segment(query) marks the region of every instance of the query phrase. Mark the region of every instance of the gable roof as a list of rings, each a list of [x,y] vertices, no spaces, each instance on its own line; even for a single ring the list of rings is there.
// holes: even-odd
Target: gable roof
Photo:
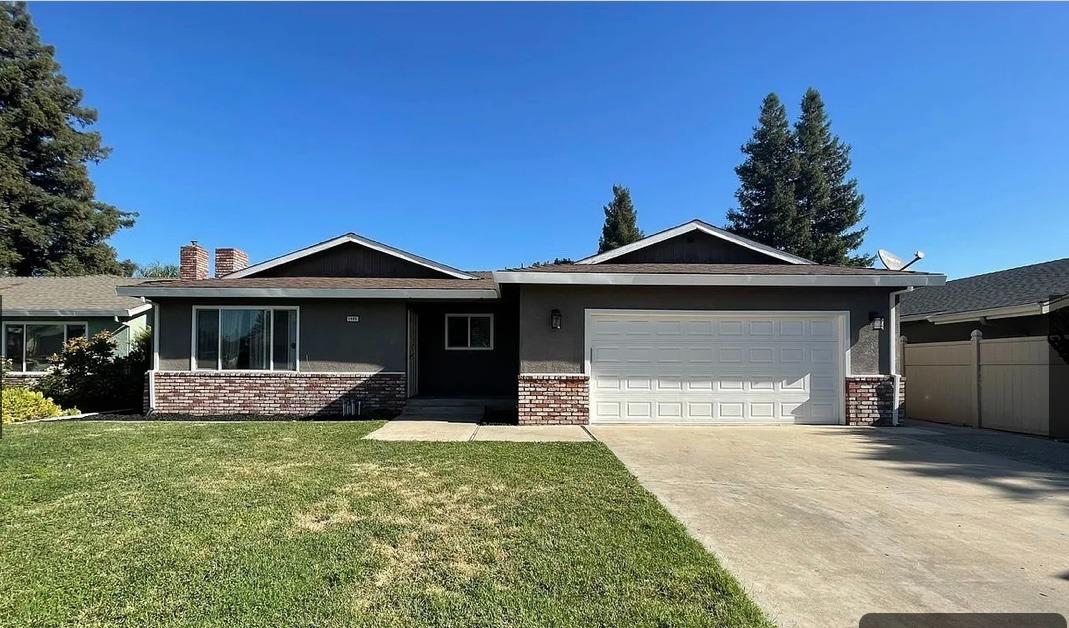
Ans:
[[[1057,260],[968,277],[947,282],[944,286],[920,288],[903,296],[900,307],[904,320],[932,320],[936,322],[954,322],[955,318],[962,321],[973,320],[982,316],[995,317],[1020,316],[1046,313],[1054,304],[1054,309],[1067,302],[1062,298],[1069,295],[1069,258]]]
[[[623,246],[579,260],[576,264],[599,264],[626,254],[693,231],[699,231],[724,240],[745,248],[750,249],[791,264],[815,264],[815,262],[757,242],[716,227],[697,219],[695,219],[681,225],[661,231],[630,244]]]
[[[0,301],[3,316],[35,316],[45,317],[60,316],[132,316],[150,309],[151,305],[136,297],[117,295],[118,286],[132,286],[144,283],[145,279],[104,275],[67,277],[0,277]]]
[[[245,268],[225,275],[226,279],[233,279],[245,277],[339,246],[352,243],[437,271],[457,279],[474,279],[474,276],[456,269],[422,257],[355,234],[351,232]]]

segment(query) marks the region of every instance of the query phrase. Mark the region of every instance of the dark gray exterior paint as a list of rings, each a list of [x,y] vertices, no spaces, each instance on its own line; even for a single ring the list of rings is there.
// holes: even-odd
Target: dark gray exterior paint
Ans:
[[[418,278],[451,278],[448,274],[417,264],[351,242],[342,244],[320,252],[249,275],[251,277],[381,277]]]
[[[584,309],[766,310],[848,310],[850,314],[851,374],[889,373],[890,334],[887,329],[881,332],[872,329],[869,312],[876,312],[887,320],[890,289],[872,288],[771,288],[727,287],[593,286],[522,285],[520,299],[520,373],[582,373],[584,366]],[[550,311],[558,308],[562,314],[562,329],[550,329]]]
[[[506,290],[501,301],[416,304],[412,306],[419,318],[419,396],[507,396],[516,394],[518,369],[518,305],[517,290]],[[494,313],[494,337],[492,350],[482,351],[445,350],[445,317],[446,313]]]
[[[254,300],[244,299],[218,300],[160,299],[160,370],[190,370],[192,306],[233,305],[270,306],[300,306],[299,349],[300,370],[304,372],[353,372],[406,371],[406,307],[403,301],[369,300],[308,300],[302,301],[271,299]],[[359,323],[346,323],[346,317],[351,315],[360,316]]]
[[[735,263],[784,264],[784,261],[752,249],[747,248],[701,231],[694,230],[611,259],[605,262],[615,264],[644,263]]]

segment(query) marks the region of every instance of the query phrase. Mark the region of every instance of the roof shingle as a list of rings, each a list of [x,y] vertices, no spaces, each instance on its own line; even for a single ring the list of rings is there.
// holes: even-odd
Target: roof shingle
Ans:
[[[1051,297],[1069,294],[1069,258],[1010,269],[949,281],[944,286],[932,287],[921,287],[903,297],[901,303],[901,311],[904,316],[925,314],[956,313],[1031,304],[1049,300]]]
[[[102,275],[68,277],[0,277],[0,295],[4,311],[18,310],[39,311],[98,311],[103,315],[114,315],[145,304],[139,297],[119,296],[116,292],[116,286],[138,285],[146,280],[137,278]]]

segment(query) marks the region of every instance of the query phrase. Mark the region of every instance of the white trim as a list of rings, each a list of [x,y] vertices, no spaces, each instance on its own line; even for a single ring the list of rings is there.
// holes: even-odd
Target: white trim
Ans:
[[[694,231],[699,231],[749,249],[792,264],[815,264],[815,262],[748,239],[696,219],[678,226],[662,231],[632,243],[598,254],[579,260],[576,264],[597,264],[658,243],[668,239]]]
[[[1069,297],[1060,297],[1052,300],[1025,304],[982,309],[959,312],[929,313],[908,315],[901,318],[902,322],[926,321],[937,325],[976,321],[983,318],[992,319],[1010,318],[1026,316],[1043,315],[1060,309],[1069,305]]]
[[[890,349],[889,372],[892,375],[899,375],[898,371],[897,356],[900,339],[898,308],[900,304],[898,296],[914,291],[912,286],[904,290],[896,291],[891,292],[889,296],[889,312],[887,325],[890,332]]]
[[[479,312],[473,313],[445,313],[444,340],[444,350],[449,351],[490,351],[494,349],[495,318],[493,313]],[[490,319],[490,347],[471,347],[471,317],[485,317]],[[467,347],[449,346],[448,342],[449,324],[449,318],[468,318],[467,331]]]
[[[159,308],[155,308],[153,318],[153,355],[152,370],[158,370],[160,362],[159,353],[159,340],[160,336],[159,325]]]
[[[148,309],[152,305],[143,305],[130,309],[103,310],[81,309],[4,309],[2,314],[6,317],[132,317]]]
[[[600,285],[715,286],[822,287],[882,287],[939,286],[945,283],[945,275],[912,273],[849,275],[786,275],[764,274],[702,274],[680,273],[603,273],[592,269],[590,273],[521,271],[495,271],[492,276],[500,284],[516,283],[529,284]]]
[[[84,337],[88,339],[90,335],[88,321],[74,320],[70,321],[66,320],[53,321],[43,320],[4,320],[0,326],[0,357],[7,358],[7,328],[13,326],[23,326],[21,366],[23,370],[13,370],[8,373],[15,375],[23,375],[32,376],[45,375],[49,371],[28,371],[24,370],[26,366],[27,335],[24,327],[30,325],[47,326],[63,326],[63,346],[69,340],[67,327],[71,325],[80,325],[84,327]]]
[[[600,314],[636,314],[646,316],[730,315],[743,316],[785,316],[800,317],[833,315],[839,327],[842,350],[839,362],[840,369],[844,382],[838,389],[837,399],[840,412],[839,426],[847,423],[845,381],[852,376],[850,333],[850,312],[846,310],[678,310],[668,309],[586,308],[584,312],[584,352],[583,373],[588,377],[588,402],[592,397],[593,381],[590,360],[592,345],[591,335],[589,331],[592,316]],[[593,405],[588,403],[588,420],[592,418],[594,410]],[[703,423],[685,422],[689,425],[698,425]]]
[[[534,377],[590,377],[585,373],[538,372],[525,372],[523,373],[519,373],[518,377],[525,377],[523,376]]]
[[[292,373],[300,371],[300,305],[285,305],[263,306],[251,304],[249,305],[193,305],[191,315],[190,371],[232,373]],[[222,369],[222,333],[221,314],[222,310],[266,310],[271,312],[267,324],[269,330],[268,339],[269,348],[268,355],[269,369]],[[274,312],[277,310],[296,311],[295,369],[274,369]],[[216,368],[199,369],[197,365],[197,330],[198,320],[197,313],[201,310],[215,310],[219,311],[217,326],[217,361]]]
[[[286,298],[355,299],[498,299],[498,291],[494,288],[477,289],[405,288],[263,288],[246,287],[236,288],[189,287],[169,287],[163,286],[143,287],[129,286],[130,291],[121,293],[134,296],[157,297]]]
[[[241,278],[324,251],[343,244],[354,243],[397,258],[461,279],[474,279],[475,277],[453,268],[357,235],[353,233],[348,233],[264,262],[256,264],[223,276],[227,278]]]
[[[148,408],[144,411],[150,415],[155,408],[155,373],[158,371],[154,368],[148,372],[149,401]]]
[[[154,306],[150,303],[144,303],[144,304],[128,310],[126,315],[131,317],[136,316],[152,308]]]
[[[200,375],[211,376],[215,374],[236,375],[246,374],[257,375],[290,376],[360,376],[383,375],[404,375],[405,371],[303,371],[281,370],[270,371],[266,370],[189,370],[159,369],[152,372],[160,374]]]

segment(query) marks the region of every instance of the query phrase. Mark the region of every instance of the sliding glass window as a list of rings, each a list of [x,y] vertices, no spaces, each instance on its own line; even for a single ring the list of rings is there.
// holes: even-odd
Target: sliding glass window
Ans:
[[[298,312],[296,308],[208,308],[196,307],[195,312],[194,346],[195,352],[195,368],[203,370],[297,370]]]
[[[11,361],[13,372],[43,373],[50,367],[49,359],[52,355],[61,353],[67,340],[86,335],[86,323],[45,322],[36,323],[4,323],[3,356]]]

